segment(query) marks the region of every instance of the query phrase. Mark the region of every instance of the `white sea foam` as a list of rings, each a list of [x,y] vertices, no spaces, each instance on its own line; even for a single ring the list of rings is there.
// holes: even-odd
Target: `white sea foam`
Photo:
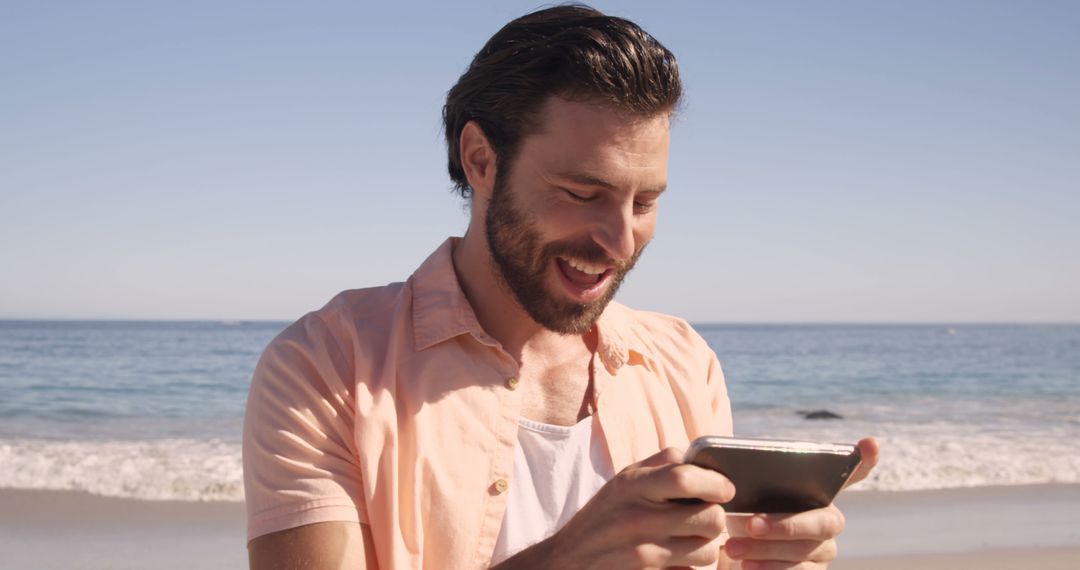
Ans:
[[[842,421],[805,421],[789,410],[738,415],[736,424],[740,435],[843,442],[874,434],[882,445],[882,460],[869,479],[851,489],[893,491],[1056,483],[1080,483],[1080,423],[1066,422],[1036,430],[1013,425],[1005,418],[995,427],[986,424],[933,421],[920,422],[891,422],[850,416]],[[173,439],[148,441],[77,442],[3,438],[0,442],[0,487],[88,491],[94,494],[152,500],[243,501],[242,471],[239,445],[218,440]]]
[[[867,489],[890,490],[939,489],[947,488],[1056,483],[1080,483],[1080,447],[1075,440],[1067,441],[1028,440],[1021,437],[1009,437],[998,434],[975,434],[952,438],[930,433],[907,433],[880,437],[883,454],[881,465],[861,487]]]
[[[99,495],[154,500],[212,501],[243,501],[243,494],[240,445],[216,440],[203,441],[184,439],[141,441],[75,442],[18,439],[0,440],[0,487],[12,488],[84,491]]]
[[[791,410],[768,413],[743,415],[743,422],[736,421],[737,434],[817,441],[852,442],[864,436],[875,436],[881,444],[882,454],[880,463],[868,479],[852,489],[894,491],[1059,483],[1080,483],[1080,424],[1061,420],[1054,425],[1034,425],[1001,415],[998,421],[944,421],[940,420],[912,421],[885,421],[878,418],[852,417],[838,421],[808,421],[801,419],[786,419],[795,415]]]

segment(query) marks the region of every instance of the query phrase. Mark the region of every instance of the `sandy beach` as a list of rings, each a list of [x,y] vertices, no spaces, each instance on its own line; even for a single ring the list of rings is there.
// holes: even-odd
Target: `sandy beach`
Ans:
[[[985,550],[976,552],[914,555],[844,559],[829,566],[834,570],[1030,570],[1075,570],[1080,567],[1080,546],[1070,548],[1054,548],[999,550]]]
[[[1043,485],[1039,486],[996,487],[940,491],[848,493],[838,501],[848,517],[848,527],[841,540],[841,559],[831,566],[838,570],[966,570],[1020,570],[1029,568],[1071,570],[1080,569],[1080,485]],[[0,550],[4,569],[240,569],[246,567],[243,508],[241,504],[152,501],[106,498],[75,492],[2,489],[0,493]]]
[[[101,497],[78,492],[1,489],[0,494],[0,567],[13,570],[82,569],[239,569],[247,567],[244,537],[244,509],[241,503],[150,501]]]
[[[1036,485],[905,492],[849,492],[842,494],[837,503],[845,513],[848,525],[840,540],[840,559],[830,567],[836,570],[1027,570],[1080,570],[1080,485]]]

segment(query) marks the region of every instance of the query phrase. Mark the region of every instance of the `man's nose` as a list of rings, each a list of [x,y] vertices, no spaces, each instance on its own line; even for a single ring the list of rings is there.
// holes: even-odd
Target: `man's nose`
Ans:
[[[605,249],[606,254],[614,260],[623,261],[629,260],[635,252],[634,225],[634,213],[632,204],[625,205],[621,204],[604,212],[600,218],[595,222],[593,236],[596,243]]]

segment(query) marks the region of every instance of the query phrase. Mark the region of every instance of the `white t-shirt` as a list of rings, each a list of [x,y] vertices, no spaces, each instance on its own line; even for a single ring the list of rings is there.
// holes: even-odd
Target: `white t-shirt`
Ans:
[[[496,564],[555,533],[614,476],[613,464],[601,434],[599,424],[591,416],[570,427],[545,424],[523,418],[519,418],[518,443],[515,452],[513,476],[508,491],[507,506],[491,563]]]

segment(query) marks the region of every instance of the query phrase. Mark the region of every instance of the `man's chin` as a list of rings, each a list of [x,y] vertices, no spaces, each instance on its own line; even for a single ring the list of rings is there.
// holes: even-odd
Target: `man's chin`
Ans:
[[[596,319],[582,319],[578,320],[566,320],[554,322],[540,323],[546,330],[565,336],[579,336],[588,333],[595,325]]]
[[[535,310],[525,307],[534,321],[546,329],[564,335],[579,335],[587,333],[593,328],[611,299],[607,297],[590,303],[559,303],[560,307],[553,307],[554,303],[548,302],[546,306]]]

